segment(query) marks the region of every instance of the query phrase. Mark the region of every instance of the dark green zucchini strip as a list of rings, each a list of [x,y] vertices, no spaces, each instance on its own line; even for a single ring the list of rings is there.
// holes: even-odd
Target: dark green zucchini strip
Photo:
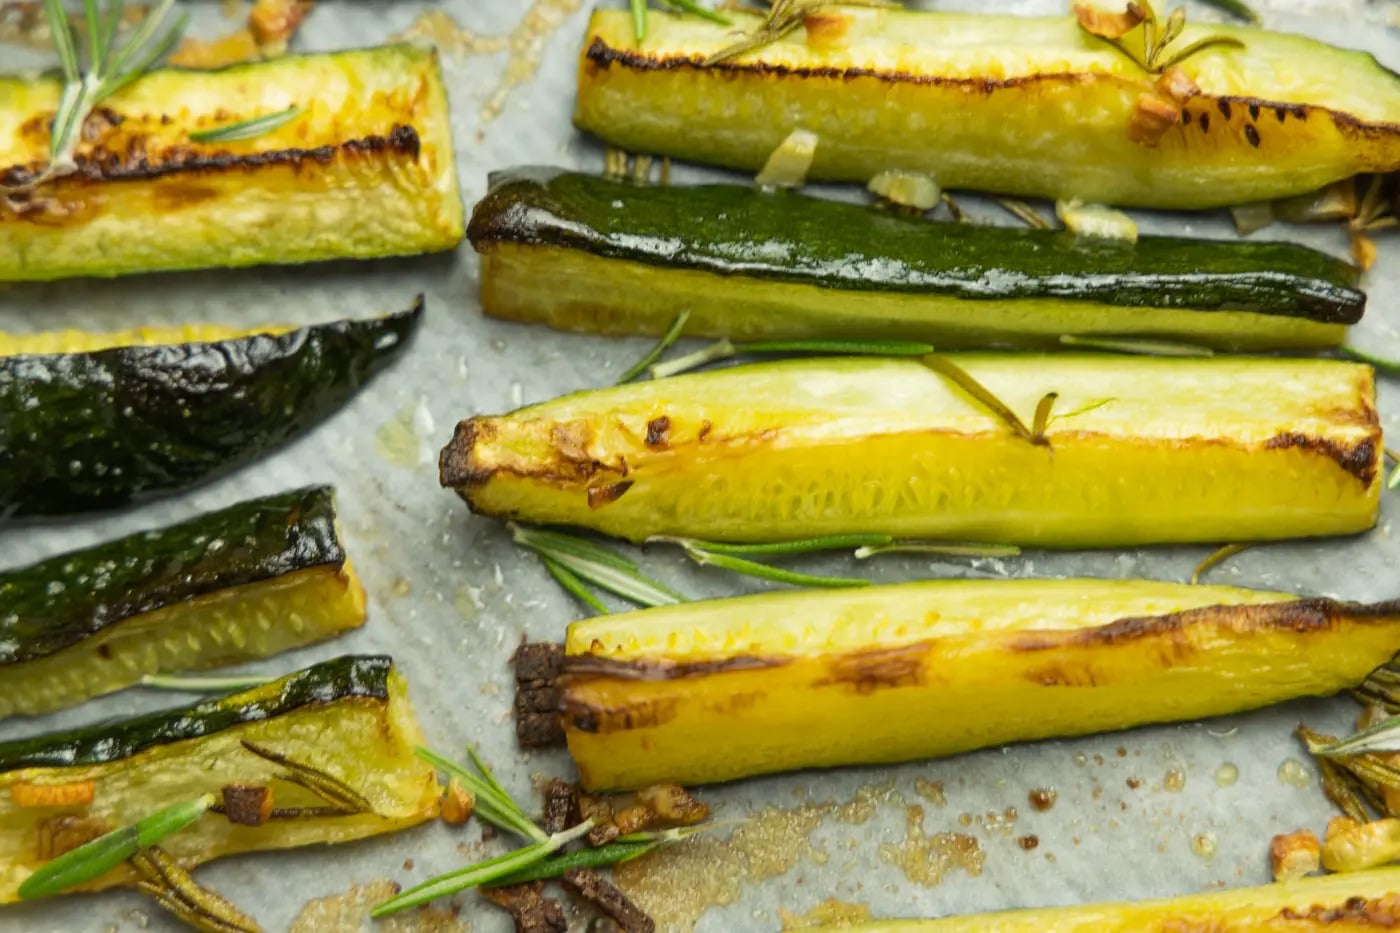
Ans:
[[[200,702],[190,706],[148,714],[115,723],[104,723],[0,744],[0,773],[26,768],[91,766],[111,763],[161,745],[201,738],[236,726],[272,719],[311,705],[326,704],[356,696],[387,702],[392,659],[382,656],[345,656],[302,670],[266,686]]]
[[[0,517],[71,514],[113,507],[181,490],[228,472],[308,430],[339,407],[403,349],[422,315],[421,297],[411,310],[374,319],[341,321],[308,327],[274,336],[263,334],[206,343],[115,348],[86,353],[20,355],[0,358],[0,475]]]
[[[143,674],[199,669],[249,661],[332,637],[364,622],[364,597],[338,536],[333,491],[328,487],[314,487],[246,501],[164,528],[146,531],[0,573],[0,716],[44,713],[135,684]]]
[[[1294,244],[1143,237],[1135,243],[1077,237],[1067,232],[931,222],[878,209],[745,186],[647,186],[555,170],[527,169],[495,174],[469,225],[469,239],[483,256],[482,297],[486,313],[568,329],[612,333],[661,333],[683,306],[691,310],[685,333],[699,336],[778,339],[899,337],[933,342],[941,347],[1056,346],[1065,334],[1165,338],[1225,348],[1315,347],[1335,345],[1364,312],[1365,299],[1351,265]]]

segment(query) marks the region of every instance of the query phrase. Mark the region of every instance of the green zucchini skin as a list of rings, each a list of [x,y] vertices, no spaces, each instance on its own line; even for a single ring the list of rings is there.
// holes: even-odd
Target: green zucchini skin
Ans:
[[[9,455],[0,461],[0,516],[61,515],[114,507],[187,488],[240,466],[309,429],[339,407],[404,348],[422,316],[422,298],[411,310],[379,318],[326,323],[273,336],[255,335],[210,343],[116,348],[88,353],[0,357],[0,447]]]
[[[715,337],[759,335],[771,338],[893,336],[888,326],[858,307],[883,295],[916,296],[933,304],[957,303],[961,329],[976,331],[979,315],[994,315],[1010,303],[1027,303],[1027,312],[1051,318],[1036,343],[1051,344],[1074,326],[1054,327],[1055,301],[1110,308],[1125,332],[1140,332],[1143,317],[1174,310],[1197,320],[1192,329],[1208,336],[1212,324],[1198,315],[1234,311],[1260,315],[1258,339],[1242,338],[1249,345],[1268,345],[1271,319],[1295,328],[1301,321],[1343,326],[1360,320],[1367,301],[1352,267],[1323,253],[1287,243],[1206,241],[1146,236],[1133,243],[1082,238],[1066,232],[933,222],[793,193],[727,185],[691,187],[647,186],[549,169],[525,169],[493,174],[488,194],[475,208],[467,233],[475,249],[487,256],[505,244],[562,249],[657,270],[706,274],[719,290],[734,282],[785,283],[837,291],[849,298],[849,314],[813,320],[747,320],[742,289],[725,290],[731,321],[716,322],[717,311],[693,315],[687,333]],[[670,323],[669,317],[641,326],[606,288],[580,288],[573,300],[584,304],[551,318],[543,312],[532,318],[566,328],[612,332],[653,331]],[[913,340],[946,337],[933,322],[922,328],[907,321],[898,333]],[[483,276],[483,304],[494,314],[489,268]],[[1231,333],[1209,343],[1230,345],[1242,341]],[[1004,342],[1005,336],[989,330],[983,344]],[[1171,334],[1172,324],[1152,332]],[[514,307],[501,316],[520,317]]]
[[[336,530],[332,488],[321,486],[254,499],[165,528],[137,533],[81,551],[62,554],[23,568],[0,572],[0,678],[7,666],[51,656],[125,620],[221,590],[260,582],[312,567],[343,565],[347,557]]]
[[[384,656],[345,656],[310,667],[268,685],[179,708],[141,716],[116,723],[106,723],[0,744],[0,772],[36,767],[96,766],[128,758],[155,746],[201,738],[240,725],[272,719],[311,705],[327,704],[356,697],[388,702],[392,660]]]

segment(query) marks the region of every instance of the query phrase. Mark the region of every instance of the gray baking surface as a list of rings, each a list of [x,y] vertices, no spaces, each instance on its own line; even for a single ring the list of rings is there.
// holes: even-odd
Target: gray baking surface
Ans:
[[[453,254],[407,260],[0,287],[0,328],[19,331],[206,321],[245,326],[265,322],[305,323],[406,308],[418,291],[427,294],[427,322],[410,352],[350,405],[307,437],[248,468],[182,496],[126,512],[58,524],[0,529],[0,566],[13,566],[252,496],[319,481],[336,484],[348,547],[370,593],[370,623],[343,639],[255,665],[256,671],[283,672],[345,652],[388,652],[402,665],[429,741],[451,756],[473,741],[521,798],[532,798],[532,775],[571,774],[564,754],[520,754],[511,730],[509,654],[522,636],[557,639],[577,611],[536,561],[513,547],[501,526],[473,515],[436,481],[436,454],[463,416],[503,411],[568,391],[609,384],[650,342],[569,335],[484,319],[477,304],[477,259],[465,243]],[[1165,896],[1267,882],[1269,836],[1303,826],[1320,832],[1332,812],[1291,732],[1299,721],[1344,731],[1356,709],[1348,699],[1298,702],[1258,713],[1071,741],[1052,741],[900,766],[796,774],[701,791],[721,820],[753,819],[727,849],[711,840],[670,858],[680,883],[721,901],[694,924],[700,930],[773,929],[831,897],[877,917],[928,916],[1026,906]],[[601,149],[570,127],[575,61],[589,6],[581,0],[458,0],[382,3],[323,0],[302,28],[297,48],[319,50],[380,43],[435,7],[478,35],[504,35],[532,15],[544,31],[517,37],[516,53],[540,42],[541,72],[510,90],[496,119],[482,119],[509,56],[443,50],[464,199],[475,202],[491,169],[527,162],[601,169]],[[237,857],[202,868],[197,877],[234,899],[270,930],[287,929],[307,901],[387,878],[411,885],[491,852],[474,823],[461,830],[435,824],[343,847]],[[1212,573],[1212,581],[1368,600],[1396,596],[1400,543],[1392,538],[1393,492],[1376,530],[1356,539],[1269,546],[1243,553]],[[1029,553],[1021,559],[954,562],[889,559],[860,568],[880,580],[968,576],[1104,576],[1185,580],[1209,547],[1118,553]],[[1267,25],[1367,49],[1400,68],[1394,4],[1356,0],[1276,0],[1261,4]],[[91,931],[179,928],[149,901],[126,891],[0,909],[0,930]],[[1400,240],[1389,238],[1370,277],[1370,311],[1354,342],[1399,357]],[[184,698],[138,689],[49,717],[0,723],[0,740],[176,704]],[[693,569],[672,551],[646,557],[656,575],[692,595],[759,590],[755,582]],[[508,930],[506,915],[466,893],[436,929]],[[1198,216],[1139,215],[1145,230],[1234,237],[1224,213]],[[694,905],[651,888],[663,928],[684,928]],[[1344,255],[1342,231],[1275,228],[1268,231]],[[1056,13],[1064,2],[938,3],[938,7]],[[211,1],[193,5],[196,34],[228,29],[222,5]],[[1382,412],[1387,429],[1400,425],[1400,391],[1382,378]],[[42,60],[0,44],[0,67],[30,66]],[[1054,808],[1038,813],[1027,801],[1037,787],[1057,790]],[[916,867],[941,855],[954,864],[937,883]],[[920,839],[909,844],[910,807],[924,808]],[[968,198],[977,216],[1008,223],[998,209]],[[815,559],[795,566],[835,569],[839,561]],[[322,920],[315,929],[359,928]],[[1192,17],[1217,17],[1197,2]]]

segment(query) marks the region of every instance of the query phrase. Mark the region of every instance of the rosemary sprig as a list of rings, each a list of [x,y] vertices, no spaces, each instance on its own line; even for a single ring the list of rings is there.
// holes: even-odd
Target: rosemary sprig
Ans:
[[[980,557],[991,558],[1014,557],[1021,555],[1021,548],[1013,545],[1000,545],[969,543],[947,543],[928,541],[904,540],[896,540],[887,544],[861,546],[854,551],[854,558],[861,560],[884,554],[904,553],[956,557]]]
[[[716,11],[702,6],[692,0],[661,0],[662,5],[672,11],[695,15],[720,25],[729,26],[732,22]],[[634,36],[637,42],[642,42],[647,34],[648,0],[630,0]]]
[[[896,541],[892,536],[883,534],[839,534],[772,542],[739,544],[669,536],[654,536],[647,539],[647,543],[666,543],[693,547],[717,554],[744,557],[767,556],[793,556],[823,551],[888,545]]]
[[[1213,349],[1196,345],[1168,341],[1150,340],[1134,338],[1112,338],[1070,335],[1066,334],[1059,338],[1062,345],[1073,347],[1081,347],[1118,353],[1140,355],[1189,358],[1199,357],[1203,358],[1215,356]]]
[[[824,588],[849,588],[870,586],[870,580],[862,578],[857,578],[814,575],[787,570],[744,558],[707,550],[687,538],[677,540],[688,557],[701,566],[711,566],[748,576],[791,585]]]
[[[609,609],[599,598],[588,589],[586,584],[575,574],[551,558],[541,555],[541,559],[547,570],[564,589],[586,606],[598,614],[609,614]]]
[[[240,743],[244,749],[265,760],[286,769],[279,777],[283,780],[302,786],[344,813],[371,813],[376,812],[373,803],[345,783],[321,770],[296,761],[245,739]]]
[[[136,855],[140,851],[185,828],[202,817],[215,802],[214,794],[206,794],[198,798],[168,806],[145,818],[107,833],[44,864],[20,885],[17,895],[24,900],[37,899],[54,895],[100,876]]]
[[[808,17],[826,8],[842,6],[875,7],[899,7],[898,3],[887,0],[772,0],[768,18],[755,31],[743,37],[737,42],[706,57],[701,66],[714,65],[781,40],[802,25]]]
[[[1161,74],[1210,47],[1244,48],[1244,43],[1237,38],[1217,34],[1206,36],[1180,49],[1172,49],[1185,27],[1186,15],[1184,7],[1173,8],[1165,23],[1161,22],[1150,0],[1137,0],[1129,3],[1125,12],[1120,14],[1106,14],[1086,4],[1076,3],[1073,8],[1081,29],[1107,42],[1131,59],[1143,70],[1153,74]]]
[[[647,353],[620,376],[616,384],[621,385],[632,381],[653,366],[679,338],[690,316],[691,311],[688,307],[681,310],[661,338]]]
[[[254,688],[270,682],[273,678],[253,675],[214,676],[149,674],[142,676],[139,682],[140,686],[152,689],[200,693],[234,692]]]
[[[1006,197],[994,197],[993,199],[998,205],[1033,229],[1053,230],[1057,227],[1052,221],[1046,218],[1027,202],[1018,199]]]
[[[414,749],[416,755],[458,781],[476,796],[476,815],[492,825],[535,843],[543,843],[550,837],[528,816],[503,787],[473,747],[469,745],[467,751],[472,764],[472,770],[420,745]]]
[[[781,341],[765,341],[734,343],[725,338],[690,354],[662,363],[651,365],[650,372],[653,379],[665,378],[709,364],[743,355],[789,354],[910,357],[927,355],[935,351],[933,346],[923,342],[893,340],[855,341],[811,340]]]
[[[162,0],[153,7],[123,46],[115,45],[122,14],[122,0],[107,0],[101,10],[97,0],[84,0],[87,38],[86,49],[86,71],[82,70],[77,44],[61,0],[44,0],[44,7],[62,69],[64,85],[51,127],[48,165],[32,179],[12,190],[31,190],[55,178],[70,174],[77,168],[74,158],[88,116],[102,103],[145,73],[169,52],[182,33],[189,14],[183,12],[168,24],[174,0]]]
[[[661,846],[671,844],[714,825],[690,826],[654,833],[641,833],[621,836],[606,845],[563,854],[562,849],[588,833],[596,824],[591,818],[555,834],[547,834],[524,811],[495,778],[473,748],[467,746],[473,769],[469,769],[423,747],[416,748],[417,755],[462,783],[476,794],[476,813],[490,823],[525,838],[528,844],[515,850],[435,877],[371,908],[371,917],[381,917],[471,888],[510,885],[557,877],[574,868],[603,868],[638,858]]]
[[[1190,578],[1190,583],[1194,585],[1199,584],[1201,579],[1209,570],[1230,558],[1248,549],[1254,545],[1247,543],[1230,543],[1222,546],[1213,551],[1197,564]]]
[[[585,835],[594,825],[590,819],[568,830],[547,837],[546,841],[525,846],[516,850],[434,878],[374,906],[370,912],[371,917],[379,918],[453,894],[476,887],[498,884],[513,873],[525,869],[558,851],[571,842]]]
[[[713,823],[697,826],[679,827],[657,833],[642,833],[619,837],[608,844],[555,855],[544,859],[529,867],[497,879],[492,886],[505,886],[557,878],[574,869],[594,869],[610,867],[639,858],[655,850],[712,828]]]
[[[921,358],[922,363],[956,385],[983,407],[1003,421],[1016,436],[1035,446],[1050,447],[1050,443],[1044,432],[1050,421],[1050,411],[1059,393],[1051,392],[1042,397],[1037,407],[1032,428],[1028,428],[1014,411],[964,369],[944,357],[930,354]]]
[[[189,926],[204,933],[262,933],[262,928],[250,917],[240,911],[228,900],[201,885],[167,853],[157,845],[137,852],[130,861],[143,878],[136,886]]]
[[[202,144],[222,143],[249,140],[272,132],[292,122],[303,113],[300,107],[293,105],[284,110],[209,129],[191,132],[187,135],[191,141]]]
[[[614,551],[581,538],[557,532],[509,523],[513,540],[572,574],[575,579],[585,582],[644,607],[654,607],[685,602],[685,597],[642,574],[637,564]]]
[[[1400,716],[1392,716],[1343,739],[1316,745],[1309,743],[1309,751],[1316,756],[1330,758],[1376,752],[1400,752]]]

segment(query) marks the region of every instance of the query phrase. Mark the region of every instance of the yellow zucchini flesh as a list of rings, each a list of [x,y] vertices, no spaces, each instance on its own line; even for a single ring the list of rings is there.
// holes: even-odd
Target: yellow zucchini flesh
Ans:
[[[1400,867],[1355,873],[1346,873],[1249,888],[1211,892],[1143,902],[1107,903],[1055,908],[1029,909],[922,920],[873,921],[840,926],[855,933],[1197,933],[1330,933],[1375,931],[1400,927]]]
[[[1062,355],[948,355],[1028,423],[1046,393],[1058,393],[1043,445],[1030,443],[952,383],[917,360],[831,359],[759,364],[583,392],[500,416],[463,420],[441,458],[441,477],[479,513],[529,522],[581,526],[637,542],[661,534],[730,541],[770,541],[833,533],[867,533],[1064,548],[1274,539],[1359,532],[1374,525],[1382,482],[1378,477],[1382,448],[1371,367],[1338,361],[1234,358],[1203,360]]]
[[[1327,695],[1355,686],[1400,649],[1400,604],[1357,605],[1228,587],[1137,581],[1074,580],[936,581],[839,591],[788,591],[603,616],[574,623],[568,630],[562,676],[562,725],[584,786],[592,790],[640,787],[662,782],[707,783],[804,768],[908,761],[1016,742],[1092,733],[1239,712],[1302,696]]]
[[[1245,888],[1150,901],[1044,908],[960,916],[930,920],[879,920],[840,927],[859,933],[1254,933],[1259,929],[1272,933],[1340,933],[1347,929],[1359,933],[1400,927],[1400,869],[1380,869]]]
[[[234,853],[343,842],[402,829],[434,817],[441,791],[434,769],[416,756],[414,748],[424,742],[402,679],[388,658],[348,657],[326,662],[262,686],[182,709],[0,745],[0,904],[16,901],[19,886],[43,864],[97,834],[131,824],[167,806],[239,783],[271,788],[274,808],[324,808],[326,800],[286,778],[287,769],[247,750],[245,741],[326,774],[371,804],[371,812],[270,819],[260,825],[239,825],[214,812],[159,844],[186,869]],[[59,800],[63,789],[91,782],[91,802],[54,806],[20,805],[48,789]],[[126,863],[81,886],[93,890],[135,882],[136,872]]]
[[[1308,38],[1231,25],[1189,23],[1174,49],[1214,34],[1238,39],[1244,48],[1211,47],[1187,58],[1179,68],[1200,90],[1154,147],[1131,141],[1128,130],[1140,97],[1153,95],[1156,79],[1107,43],[1085,33],[1072,17],[1037,18],[959,13],[845,8],[812,17],[817,42],[802,28],[756,50],[707,66],[705,59],[761,26],[763,17],[734,11],[730,28],[688,16],[651,14],[646,38],[638,45],[626,10],[598,10],[591,20],[581,56],[575,124],[620,148],[756,171],[791,132],[802,128],[818,137],[808,178],[865,182],[887,170],[932,174],[941,187],[1157,208],[1207,208],[1302,194],[1355,174],[1400,170],[1400,78],[1363,53],[1342,50]]]
[[[108,276],[151,271],[403,255],[452,249],[465,232],[455,167],[447,99],[435,53],[404,45],[284,58],[205,72],[168,69],[151,72],[107,100],[89,124],[75,158],[78,170],[25,191],[0,192],[0,281],[45,280],[79,276]],[[61,92],[58,80],[0,77],[0,185],[23,187],[47,166],[50,123]],[[195,143],[189,135],[288,109],[301,108],[297,117],[270,132],[243,141]]]

